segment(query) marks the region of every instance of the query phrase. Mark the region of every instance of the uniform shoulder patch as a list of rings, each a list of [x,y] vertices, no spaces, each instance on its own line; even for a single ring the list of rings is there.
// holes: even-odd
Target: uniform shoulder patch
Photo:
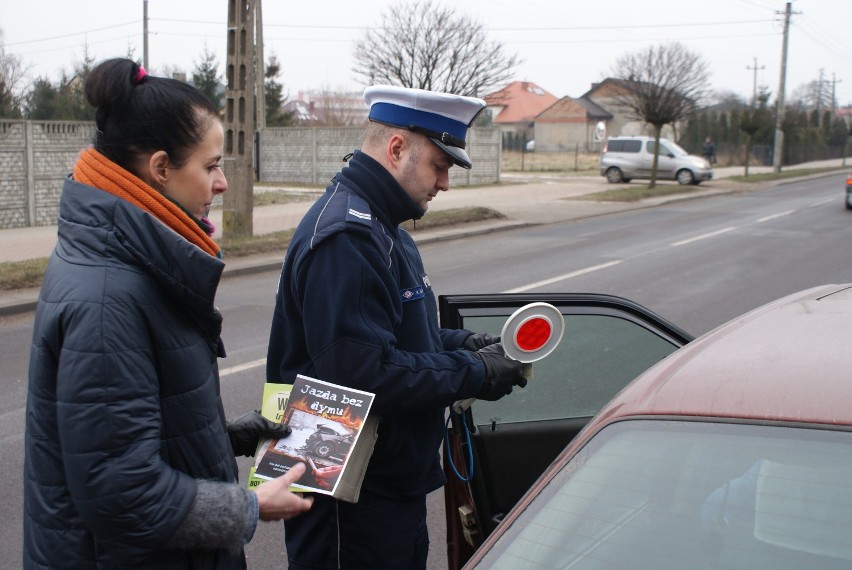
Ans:
[[[346,214],[346,221],[365,225],[369,227],[372,226],[372,214],[368,204],[365,200],[353,193],[348,193],[347,209]]]
[[[361,228],[361,231],[371,231],[372,225],[372,213],[367,202],[342,184],[338,183],[331,193],[315,221],[313,234],[310,241],[310,247],[313,248],[329,236],[348,229]]]

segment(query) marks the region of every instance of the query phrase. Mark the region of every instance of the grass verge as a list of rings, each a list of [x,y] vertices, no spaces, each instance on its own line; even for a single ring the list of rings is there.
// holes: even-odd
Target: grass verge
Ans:
[[[579,200],[602,201],[629,202],[637,201],[648,198],[679,194],[691,193],[699,189],[699,186],[667,185],[659,185],[653,188],[646,186],[635,186],[612,189],[580,196],[573,198]]]
[[[20,261],[0,263],[0,290],[12,290],[24,288],[36,287],[41,284],[44,272],[49,258],[37,258]]]
[[[688,194],[700,190],[701,186],[694,186],[663,184],[652,189],[648,186],[633,186],[617,188],[580,196],[574,199],[581,200],[604,201],[631,202],[649,198],[678,194]],[[774,173],[760,173],[747,176],[731,176],[724,179],[736,182],[753,183],[767,182],[807,176],[829,172],[837,172],[838,168],[819,168],[815,169],[795,169]]]
[[[274,252],[283,254],[293,234],[293,229],[254,236],[247,238],[225,239],[218,240],[226,262],[228,258],[240,257],[257,254]],[[410,231],[421,231],[432,228],[443,227],[505,217],[501,212],[482,207],[473,207],[430,212],[427,216],[417,222],[415,226],[411,221],[402,225]],[[47,257],[13,262],[0,262],[0,290],[13,290],[40,286],[48,261]]]
[[[831,167],[827,168],[803,169],[782,170],[780,173],[757,173],[747,176],[743,175],[731,176],[727,179],[738,182],[753,183],[781,180],[789,178],[801,177],[828,172],[834,172],[840,170],[836,167]]]
[[[494,219],[501,219],[506,217],[502,213],[485,207],[472,207],[470,208],[460,208],[429,212],[426,216],[415,222],[410,220],[400,225],[410,232],[411,232],[469,223]]]

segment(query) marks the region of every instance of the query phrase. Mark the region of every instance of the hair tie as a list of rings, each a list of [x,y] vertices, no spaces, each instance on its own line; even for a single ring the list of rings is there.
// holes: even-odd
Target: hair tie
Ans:
[[[136,76],[134,80],[134,84],[137,85],[148,75],[146,70],[141,66],[140,65]]]

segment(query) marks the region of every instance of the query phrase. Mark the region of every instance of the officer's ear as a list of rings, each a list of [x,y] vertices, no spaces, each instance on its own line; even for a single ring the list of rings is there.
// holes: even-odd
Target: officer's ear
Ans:
[[[410,142],[403,133],[394,133],[388,140],[385,148],[386,154],[385,158],[387,162],[388,169],[393,173],[399,172],[404,162],[406,153],[410,150]]]

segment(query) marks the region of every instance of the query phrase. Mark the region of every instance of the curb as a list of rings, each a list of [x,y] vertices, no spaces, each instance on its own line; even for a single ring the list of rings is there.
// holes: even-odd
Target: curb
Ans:
[[[280,270],[286,251],[286,247],[279,252],[272,254],[260,254],[256,256],[248,256],[234,262],[229,268],[227,264],[221,279],[251,275],[260,273]],[[504,222],[471,228],[464,228],[453,230],[433,230],[433,235],[414,236],[415,241],[419,244],[423,244],[446,241],[531,226],[540,224],[525,222]],[[0,317],[7,317],[32,312],[36,309],[40,287],[9,292],[11,297],[18,297],[8,302],[0,302]]]

